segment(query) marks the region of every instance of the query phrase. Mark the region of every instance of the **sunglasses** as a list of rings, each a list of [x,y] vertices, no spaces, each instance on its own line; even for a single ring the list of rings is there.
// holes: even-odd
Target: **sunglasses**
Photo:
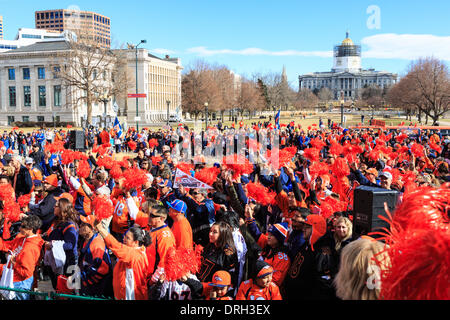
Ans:
[[[150,214],[150,217],[153,218],[159,218],[160,216],[152,214]]]
[[[201,193],[198,192],[192,192],[192,195],[197,195]]]

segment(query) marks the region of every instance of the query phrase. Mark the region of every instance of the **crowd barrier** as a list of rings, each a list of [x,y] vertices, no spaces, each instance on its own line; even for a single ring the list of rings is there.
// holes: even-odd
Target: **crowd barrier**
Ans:
[[[101,297],[95,297],[79,295],[75,295],[65,294],[54,292],[44,292],[34,291],[19,289],[14,289],[10,288],[0,287],[0,291],[11,291],[19,293],[29,294],[31,299],[31,297],[37,298],[41,298],[32,300],[84,300],[97,301],[112,300],[111,298]],[[6,299],[0,296],[1,301]]]

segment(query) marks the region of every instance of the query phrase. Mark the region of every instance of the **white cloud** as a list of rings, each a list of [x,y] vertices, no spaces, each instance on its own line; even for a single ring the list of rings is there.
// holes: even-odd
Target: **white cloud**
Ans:
[[[380,34],[363,38],[361,42],[364,45],[368,47],[368,49],[363,51],[363,58],[389,59],[399,59],[414,60],[421,57],[433,56],[433,57],[444,60],[450,60],[450,36],[437,36],[429,34]]]
[[[446,60],[450,60],[450,36],[445,37],[425,34],[414,35],[414,34],[391,34],[380,34],[363,38],[361,44],[365,46],[362,51],[363,58],[387,59],[396,59],[413,60],[421,57],[432,56],[439,59]],[[202,46],[187,49],[187,53],[194,54],[201,56],[226,55],[231,55],[254,56],[258,55],[269,56],[292,56],[329,58],[333,57],[333,51],[300,51],[294,50],[272,51],[259,48],[247,48],[239,50],[223,49],[215,50]]]
[[[169,55],[174,54],[177,52],[168,49],[160,48],[157,48],[149,50],[151,53],[161,55],[167,55],[165,54]]]
[[[329,58],[333,55],[332,51],[298,51],[294,50],[276,51],[270,51],[258,48],[247,48],[240,50],[223,49],[217,50],[211,50],[203,46],[191,48],[187,50],[188,53],[197,54],[201,56],[224,55],[238,55],[251,56],[255,55],[278,56],[313,56]]]

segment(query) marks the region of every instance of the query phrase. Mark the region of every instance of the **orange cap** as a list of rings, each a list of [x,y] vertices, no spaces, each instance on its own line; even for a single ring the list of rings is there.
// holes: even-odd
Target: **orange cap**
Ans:
[[[71,204],[72,202],[73,204],[74,199],[72,195],[68,193],[64,193],[59,196],[60,197],[55,197],[56,202],[57,201],[64,198],[65,199],[69,200]]]
[[[230,274],[226,271],[218,271],[213,275],[212,280],[212,282],[208,285],[212,286],[221,287],[230,286],[231,284],[231,278]]]
[[[58,179],[56,174],[51,174],[53,175],[48,176],[44,179],[44,183],[47,183],[55,187],[58,187]]]

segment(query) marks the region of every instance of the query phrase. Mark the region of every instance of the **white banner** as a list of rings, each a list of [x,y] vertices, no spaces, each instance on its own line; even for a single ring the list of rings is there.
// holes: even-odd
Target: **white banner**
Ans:
[[[178,188],[180,184],[181,185],[186,188],[192,188],[209,189],[213,189],[212,187],[203,182],[195,178],[190,175],[185,173],[177,168],[173,185],[173,188]]]

